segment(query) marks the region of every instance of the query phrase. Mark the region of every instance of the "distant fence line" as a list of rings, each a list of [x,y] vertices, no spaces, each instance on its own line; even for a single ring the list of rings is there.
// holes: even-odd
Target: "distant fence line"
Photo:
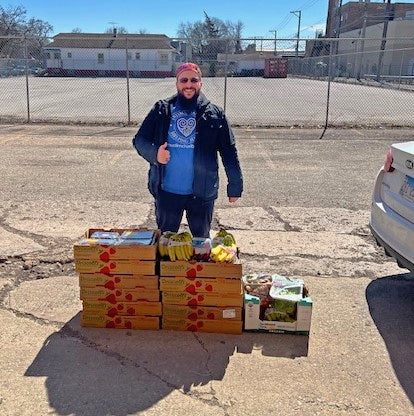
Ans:
[[[381,38],[299,39],[210,39],[199,45],[190,44],[184,39],[131,35],[109,35],[85,36],[81,33],[51,38],[51,42],[42,46],[40,40],[15,37],[0,37],[0,96],[1,100],[0,121],[111,123],[135,124],[141,122],[153,102],[174,93],[174,69],[183,61],[193,61],[199,64],[203,74],[204,90],[210,99],[223,107],[232,121],[241,126],[286,126],[297,125],[326,127],[330,125],[386,125],[414,127],[414,120],[407,110],[414,108],[414,38],[388,38],[384,46]]]

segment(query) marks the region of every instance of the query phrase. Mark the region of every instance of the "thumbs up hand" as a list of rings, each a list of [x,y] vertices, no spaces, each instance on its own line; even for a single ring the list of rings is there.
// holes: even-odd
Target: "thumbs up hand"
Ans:
[[[157,161],[162,164],[167,164],[170,159],[170,152],[166,149],[168,144],[166,141],[165,143],[160,146],[157,153]]]

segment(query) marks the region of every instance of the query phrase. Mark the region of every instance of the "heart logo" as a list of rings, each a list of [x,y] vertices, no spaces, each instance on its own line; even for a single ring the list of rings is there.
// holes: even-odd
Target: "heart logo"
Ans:
[[[189,315],[188,318],[188,319],[192,321],[196,321],[197,319],[197,314],[195,313],[193,313]]]
[[[132,299],[132,295],[133,294],[129,293],[124,297],[129,301],[133,300]]]
[[[191,269],[186,272],[187,277],[191,278],[195,278],[196,276],[196,271],[195,269]]]
[[[120,290],[116,290],[115,293],[116,296],[121,296],[121,291]]]
[[[203,322],[202,321],[198,321],[197,323],[197,327],[199,328],[203,327]]]
[[[189,331],[196,332],[197,330],[197,326],[193,324],[192,324],[187,327],[187,331]]]
[[[101,261],[105,262],[105,263],[109,261],[109,254],[107,252],[103,252],[99,257]]]
[[[100,273],[102,273],[108,275],[110,274],[110,270],[109,267],[106,266],[100,269]]]
[[[195,128],[196,122],[194,118],[184,119],[186,118],[181,118],[177,120],[177,127],[181,134],[182,134],[186,137],[188,137],[193,132]]]
[[[211,312],[207,314],[207,318],[210,319],[214,319],[215,317],[214,313]]]
[[[125,324],[125,328],[130,329],[132,328],[132,322],[130,321],[126,321]]]
[[[122,320],[120,317],[116,317],[118,318],[115,318],[115,323],[117,324],[121,324]]]
[[[113,321],[110,321],[106,322],[106,328],[115,328],[115,323]]]
[[[211,292],[213,289],[212,285],[208,284],[210,285],[208,285],[205,287],[206,291]]]
[[[116,265],[115,263],[110,263],[109,267],[111,268],[109,269],[113,269],[117,266]]]
[[[197,300],[201,302],[202,301],[204,300],[204,296],[200,295],[199,295],[197,299]]]
[[[113,317],[117,315],[117,310],[116,308],[112,308],[108,311],[107,315],[110,317]]]
[[[201,287],[202,285],[203,284],[199,281],[196,282],[196,287]]]
[[[204,313],[205,312],[201,309],[199,309],[198,312],[199,315],[203,315]]]
[[[193,295],[197,294],[196,293],[195,287],[194,285],[190,285],[184,290],[187,292]]]
[[[197,299],[196,299],[192,298],[194,299],[189,300],[187,304],[190,306],[193,305],[197,305]]]
[[[197,271],[199,271],[203,270],[203,268],[199,263],[196,267]]]
[[[113,281],[109,281],[105,283],[104,287],[108,289],[113,290],[115,289],[115,285]]]
[[[108,295],[105,299],[107,301],[112,304],[116,304],[116,299],[114,294],[112,294]]]
[[[130,315],[134,315],[135,313],[135,309],[131,307],[127,309],[127,313]]]
[[[111,254],[115,254],[116,252],[117,251],[113,248],[110,248],[109,253]]]
[[[120,303],[120,304],[117,305],[118,310],[121,310],[119,311],[123,310],[124,306],[124,305]]]
[[[120,283],[121,279],[119,277],[115,277],[115,283]]]

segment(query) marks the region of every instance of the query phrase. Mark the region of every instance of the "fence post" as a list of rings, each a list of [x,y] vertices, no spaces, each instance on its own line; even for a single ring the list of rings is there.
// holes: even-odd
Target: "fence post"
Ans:
[[[25,69],[26,87],[26,91],[27,111],[27,123],[30,123],[30,107],[29,90],[29,86],[28,67],[28,52],[27,39],[28,38],[24,37],[25,47]]]
[[[224,106],[223,104],[224,113],[226,113],[227,94],[227,80],[228,62],[228,46],[229,42],[227,39],[226,46],[225,65],[225,70],[224,89]]]
[[[405,50],[403,48],[402,54],[400,66],[399,77],[399,84],[398,89],[400,89],[401,83],[401,78],[403,69],[403,65],[404,59]]]
[[[127,123],[129,126],[131,121],[130,114],[130,94],[129,75],[129,68],[128,49],[128,37],[126,33],[125,37],[126,41],[126,70],[127,90]]]
[[[333,42],[331,39],[330,43],[330,47],[329,51],[330,51],[329,55],[328,72],[328,79],[327,94],[326,109],[325,120],[325,124],[324,129],[319,139],[322,139],[326,131],[328,126],[329,114],[330,96],[331,78],[331,74],[333,46]]]

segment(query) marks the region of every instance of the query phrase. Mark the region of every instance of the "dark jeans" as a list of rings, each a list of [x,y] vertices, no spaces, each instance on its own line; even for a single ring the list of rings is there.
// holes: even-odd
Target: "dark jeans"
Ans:
[[[184,210],[186,211],[186,216],[191,233],[195,237],[201,237],[208,238],[211,224],[214,205],[214,200],[206,201],[192,195],[180,195],[167,192],[160,190],[155,201],[156,215],[157,224],[161,232],[170,231],[177,232],[180,226]]]

